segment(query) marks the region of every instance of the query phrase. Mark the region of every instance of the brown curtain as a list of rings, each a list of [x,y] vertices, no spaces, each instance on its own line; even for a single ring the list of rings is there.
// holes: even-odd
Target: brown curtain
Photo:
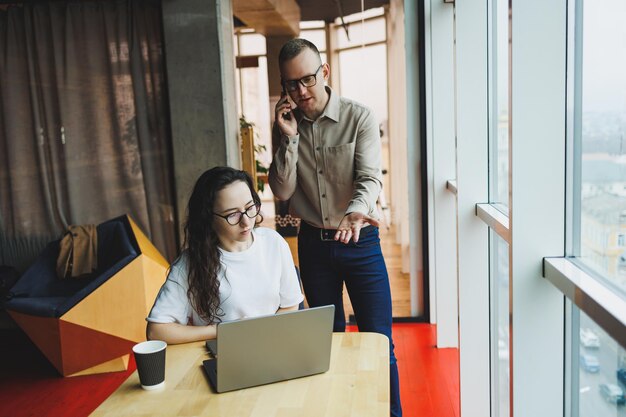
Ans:
[[[69,224],[96,224],[128,212],[169,261],[177,252],[170,156],[170,134],[165,83],[161,10],[159,1],[112,1],[30,2],[0,9],[0,263],[12,265],[23,270],[47,242],[58,237]]]

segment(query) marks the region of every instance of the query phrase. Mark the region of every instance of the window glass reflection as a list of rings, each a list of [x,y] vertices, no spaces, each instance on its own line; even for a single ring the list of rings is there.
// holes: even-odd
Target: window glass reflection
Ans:
[[[626,354],[623,348],[590,318],[574,306],[574,315],[578,314],[578,320],[579,324],[573,333],[572,369],[577,375],[572,386],[572,398],[579,417],[625,416],[626,412],[624,392],[626,388]]]
[[[491,306],[492,362],[492,406],[494,410],[493,416],[508,417],[510,413],[510,353],[509,304],[509,245],[495,233],[491,230],[491,265],[490,269],[491,293]]]
[[[489,105],[491,117],[490,130],[490,202],[498,204],[503,207],[508,208],[509,202],[509,130],[510,123],[509,118],[509,49],[510,45],[509,30],[509,13],[508,0],[494,0],[492,4],[491,27],[490,63],[489,67],[491,92]]]
[[[580,145],[580,243],[579,254],[585,264],[611,283],[624,295],[626,288],[626,71],[626,26],[623,22],[626,17],[626,2],[619,0],[595,0],[583,2],[582,14],[582,50],[582,68],[577,68],[582,78],[582,101],[578,116],[581,120],[579,127]]]

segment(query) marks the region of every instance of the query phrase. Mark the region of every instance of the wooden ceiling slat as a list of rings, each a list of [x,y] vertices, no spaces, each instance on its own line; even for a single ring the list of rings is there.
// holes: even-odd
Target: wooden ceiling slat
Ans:
[[[233,0],[233,14],[247,26],[255,29],[257,32],[267,36],[269,35],[296,36],[299,34],[300,10],[298,3],[294,0]]]

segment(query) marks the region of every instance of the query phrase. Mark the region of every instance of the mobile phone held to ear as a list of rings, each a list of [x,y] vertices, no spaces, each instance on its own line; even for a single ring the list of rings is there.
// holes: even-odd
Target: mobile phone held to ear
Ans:
[[[287,120],[291,120],[291,111],[290,111],[282,114],[283,119]],[[285,89],[283,85],[283,89],[281,95],[281,99],[284,98],[288,97]],[[288,101],[288,98],[287,99]]]

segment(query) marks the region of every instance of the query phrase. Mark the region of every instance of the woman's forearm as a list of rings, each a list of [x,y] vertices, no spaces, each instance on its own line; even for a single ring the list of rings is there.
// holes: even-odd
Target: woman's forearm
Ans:
[[[199,326],[185,325],[177,323],[155,323],[149,322],[147,328],[147,336],[148,340],[162,340],[169,344],[176,344],[213,339],[216,337],[216,325]]]
[[[290,311],[293,311],[298,310],[299,305],[295,305],[295,306],[283,308],[280,308],[275,312],[278,313]]]

